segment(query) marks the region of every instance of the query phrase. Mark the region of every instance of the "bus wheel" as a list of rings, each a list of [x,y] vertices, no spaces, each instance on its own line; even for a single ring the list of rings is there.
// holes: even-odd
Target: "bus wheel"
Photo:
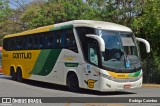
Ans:
[[[22,77],[22,72],[20,68],[17,69],[16,77],[17,75],[17,80],[18,82],[22,82],[23,78]]]
[[[67,86],[70,90],[71,91],[76,92],[80,90],[79,87],[78,79],[76,75],[77,74],[71,73],[67,75]]]
[[[10,75],[12,80],[16,80],[16,74],[13,67],[11,67],[10,71]]]

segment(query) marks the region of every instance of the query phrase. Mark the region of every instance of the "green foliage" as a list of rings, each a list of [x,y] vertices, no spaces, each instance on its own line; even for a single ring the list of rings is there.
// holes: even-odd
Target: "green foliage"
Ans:
[[[84,20],[94,19],[94,20],[98,19],[97,14],[98,16],[98,10],[95,9],[91,7],[85,3],[81,0],[77,0],[75,1],[69,1],[63,2],[63,4],[65,11],[64,11],[66,15],[64,16],[66,16],[65,19],[67,21],[71,20],[75,20],[86,19]]]
[[[23,15],[22,13],[21,20],[28,25],[28,29],[30,29],[38,27],[52,24],[56,22],[56,21],[59,22],[61,21],[59,20],[62,20],[64,16],[64,9],[62,5],[62,3],[53,4],[53,3],[46,3],[41,4],[33,4],[29,5],[25,12],[24,13]]]
[[[136,31],[138,36],[139,36],[146,39],[150,42],[151,46],[151,52],[149,57],[145,55],[142,56],[144,59],[149,60],[148,63],[149,65],[150,63],[150,67],[148,67],[146,71],[149,72],[146,74],[150,74],[151,73],[155,75],[154,77],[160,77],[160,45],[160,27],[160,7],[159,9],[160,4],[159,0],[145,0],[144,3],[143,7],[143,11],[141,15],[142,16],[136,17],[135,16],[134,21],[132,25],[132,26],[137,29]],[[143,50],[141,50],[141,52],[143,55],[145,51]],[[160,83],[160,81],[155,81],[159,83]]]
[[[6,34],[6,30],[7,30],[5,27],[6,21],[7,23],[6,19],[11,15],[11,11],[8,4],[8,0],[0,0],[0,47],[2,44],[2,39],[5,34]]]
[[[10,14],[10,9],[8,4],[8,0],[0,0],[0,15],[1,19],[0,17],[0,22],[4,21],[6,17]]]

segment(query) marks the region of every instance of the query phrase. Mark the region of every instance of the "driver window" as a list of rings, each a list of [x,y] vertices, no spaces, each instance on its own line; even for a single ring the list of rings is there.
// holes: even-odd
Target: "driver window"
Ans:
[[[89,44],[88,47],[89,45],[88,50],[88,60],[92,63],[96,65],[98,65],[98,58],[96,46],[95,48],[93,45]]]

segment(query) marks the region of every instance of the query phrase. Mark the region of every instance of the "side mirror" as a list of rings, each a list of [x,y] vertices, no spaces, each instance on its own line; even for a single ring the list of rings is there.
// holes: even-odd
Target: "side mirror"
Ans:
[[[92,34],[86,34],[87,37],[95,39],[98,41],[100,48],[100,49],[103,53],[105,50],[105,42],[104,41],[100,36]]]
[[[136,37],[136,40],[140,42],[143,42],[145,44],[146,48],[146,52],[149,53],[150,51],[150,45],[148,41],[144,39]]]

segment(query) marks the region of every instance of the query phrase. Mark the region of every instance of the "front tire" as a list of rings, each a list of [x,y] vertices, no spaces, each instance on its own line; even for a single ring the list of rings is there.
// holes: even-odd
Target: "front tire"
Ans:
[[[67,78],[67,86],[70,90],[71,91],[76,92],[80,90],[77,76],[75,76],[77,75],[72,73],[68,75]]]

